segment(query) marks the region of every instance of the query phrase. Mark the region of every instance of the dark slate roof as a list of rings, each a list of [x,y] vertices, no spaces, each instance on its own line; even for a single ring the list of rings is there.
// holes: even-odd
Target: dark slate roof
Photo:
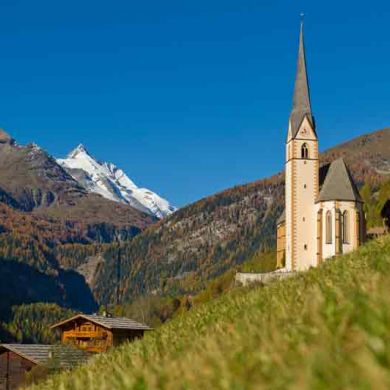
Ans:
[[[65,320],[52,326],[51,328],[61,327],[62,325],[75,320],[79,318],[83,318],[89,321],[102,326],[108,329],[133,330],[151,330],[153,329],[146,325],[125,317],[111,317],[96,315],[91,315],[79,314],[75,316]]]
[[[61,345],[24,344],[0,344],[0,351],[5,349],[12,352],[38,365],[43,365],[50,362],[51,358],[55,362],[59,364],[59,367],[68,368],[84,362],[92,355],[84,351],[67,346]]]
[[[362,200],[351,175],[343,159],[339,158],[331,163],[328,170],[323,184],[319,194],[318,201],[340,200],[341,201],[353,201],[362,202]]]
[[[293,99],[293,106],[290,118],[292,137],[295,138],[301,125],[305,115],[311,123],[314,130],[314,120],[312,116],[311,109],[309,87],[306,65],[303,31],[303,24],[302,22],[300,32],[297,68]]]
[[[327,163],[323,165],[319,168],[319,186],[321,190],[322,186],[323,185],[331,164],[332,163]]]
[[[277,220],[277,225],[279,225],[285,222],[286,217],[285,214],[285,208],[282,213]]]

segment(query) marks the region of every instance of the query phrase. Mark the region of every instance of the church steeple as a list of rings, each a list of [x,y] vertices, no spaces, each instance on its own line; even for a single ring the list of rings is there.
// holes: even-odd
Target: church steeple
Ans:
[[[300,29],[299,46],[297,68],[293,99],[293,106],[290,118],[292,137],[294,139],[305,116],[306,116],[312,125],[314,131],[314,121],[312,116],[311,109],[309,87],[306,65],[304,41],[303,22],[302,20]]]

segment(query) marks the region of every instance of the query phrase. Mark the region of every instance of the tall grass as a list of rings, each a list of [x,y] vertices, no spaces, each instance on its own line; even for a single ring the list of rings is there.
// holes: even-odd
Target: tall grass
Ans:
[[[88,364],[68,373],[57,375],[38,385],[37,389],[186,389],[380,389],[388,389],[390,385],[390,236],[366,245],[355,253],[329,261],[320,267],[287,280],[272,283],[264,287],[236,290],[209,303],[196,307],[188,313],[174,319],[143,339],[95,358]]]

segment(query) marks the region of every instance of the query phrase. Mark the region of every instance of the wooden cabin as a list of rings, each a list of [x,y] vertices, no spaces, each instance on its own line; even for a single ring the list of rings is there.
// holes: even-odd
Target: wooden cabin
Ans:
[[[119,345],[126,341],[131,341],[137,338],[143,337],[145,331],[152,330],[148,326],[130,319],[121,317],[111,317],[95,315],[89,315],[79,314],[52,326],[51,329],[58,329],[61,333],[61,342],[64,344],[70,344],[77,348],[90,352],[100,353],[105,352],[111,347]]]
[[[87,360],[88,354],[80,350],[59,345],[19,344],[0,344],[0,390],[13,390],[18,388],[25,383],[26,375],[37,366],[42,366],[47,368],[48,372],[52,369],[70,368]]]

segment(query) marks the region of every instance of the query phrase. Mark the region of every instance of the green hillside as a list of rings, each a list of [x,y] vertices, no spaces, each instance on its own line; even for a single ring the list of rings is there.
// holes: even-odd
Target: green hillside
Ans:
[[[390,384],[390,235],[375,242],[369,243],[353,254],[330,260],[320,267],[286,280],[250,289],[236,289],[218,299],[197,307],[167,323],[141,340],[95,358],[88,365],[80,367],[74,371],[56,376],[35,388],[44,389],[256,389],[262,388],[283,389],[388,389]]]

